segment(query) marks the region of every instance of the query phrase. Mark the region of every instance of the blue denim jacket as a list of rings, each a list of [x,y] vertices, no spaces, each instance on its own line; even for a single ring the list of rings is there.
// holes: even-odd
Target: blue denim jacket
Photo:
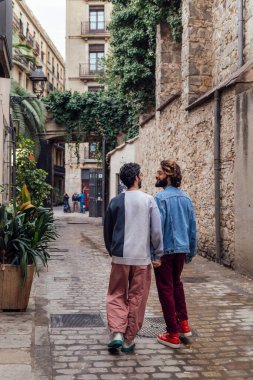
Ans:
[[[182,253],[186,253],[186,261],[190,262],[197,252],[196,220],[195,217],[194,208],[190,197],[178,188],[168,185],[164,190],[156,194],[155,197],[161,216],[163,233],[164,249],[164,254]]]

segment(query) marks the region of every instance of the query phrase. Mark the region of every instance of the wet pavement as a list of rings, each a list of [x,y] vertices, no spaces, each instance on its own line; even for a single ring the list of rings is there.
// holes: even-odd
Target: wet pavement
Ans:
[[[253,281],[232,271],[200,257],[195,258],[193,262],[184,268],[184,279],[190,322],[194,335],[191,344],[182,344],[180,349],[176,350],[158,344],[152,335],[162,321],[162,315],[154,280],[147,305],[145,328],[137,338],[135,354],[112,355],[107,351],[108,335],[106,324],[105,302],[110,266],[110,259],[106,253],[103,243],[101,220],[78,214],[63,214],[61,209],[57,209],[55,215],[60,236],[50,249],[51,258],[48,269],[42,269],[39,277],[34,282],[28,310],[24,313],[0,313],[0,380],[61,380],[82,379],[86,380],[155,379],[216,379],[253,380]]]

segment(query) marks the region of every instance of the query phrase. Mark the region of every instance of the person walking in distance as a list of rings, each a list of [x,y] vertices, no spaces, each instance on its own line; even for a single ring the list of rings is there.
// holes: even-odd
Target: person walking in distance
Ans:
[[[196,222],[193,205],[190,197],[179,188],[181,184],[182,177],[179,165],[173,160],[162,160],[156,174],[156,187],[162,187],[164,190],[156,194],[155,199],[160,211],[163,233],[164,251],[164,255],[161,260],[161,266],[154,269],[158,293],[167,329],[166,333],[158,335],[157,339],[159,343],[174,348],[180,348],[180,343],[179,335],[187,337],[192,335],[188,322],[188,317],[183,284],[181,280],[181,275],[185,262],[189,263],[196,254]]]
[[[85,201],[85,196],[83,192],[81,192],[78,196],[78,200],[80,203],[80,213],[85,213],[84,203]]]
[[[73,208],[73,212],[78,211],[78,194],[76,191],[72,196]]]
[[[124,352],[133,352],[135,345],[135,337],[142,326],[151,280],[151,261],[153,262],[153,266],[159,265],[159,260],[163,253],[163,244],[160,215],[158,208],[153,198],[140,190],[142,181],[142,176],[139,165],[135,163],[129,163],[122,166],[120,170],[120,179],[128,189],[125,192],[120,194],[111,200],[106,213],[104,223],[104,237],[106,248],[112,258],[112,263],[107,300],[107,312],[108,326],[111,333],[111,340],[108,346],[108,350],[119,348]],[[151,260],[151,251],[153,256]]]

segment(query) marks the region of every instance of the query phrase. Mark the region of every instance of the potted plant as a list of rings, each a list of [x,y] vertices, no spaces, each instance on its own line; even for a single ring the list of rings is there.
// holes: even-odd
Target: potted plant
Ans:
[[[54,223],[53,214],[52,210],[41,207],[35,208],[31,203],[30,196],[25,185],[21,190],[20,205],[16,211],[14,207],[0,206],[0,309],[5,310],[19,310],[24,311],[27,307],[34,274],[34,272],[39,274],[39,261],[46,267],[49,256],[47,249],[49,242],[55,240],[57,235]]]

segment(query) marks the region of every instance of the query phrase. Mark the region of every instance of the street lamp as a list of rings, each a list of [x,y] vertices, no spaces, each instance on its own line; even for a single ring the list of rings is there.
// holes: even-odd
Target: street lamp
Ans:
[[[33,86],[33,92],[38,98],[43,95],[45,86],[45,82],[47,81],[47,78],[43,72],[42,67],[43,66],[37,66],[35,70],[34,69],[29,78],[32,82]]]

